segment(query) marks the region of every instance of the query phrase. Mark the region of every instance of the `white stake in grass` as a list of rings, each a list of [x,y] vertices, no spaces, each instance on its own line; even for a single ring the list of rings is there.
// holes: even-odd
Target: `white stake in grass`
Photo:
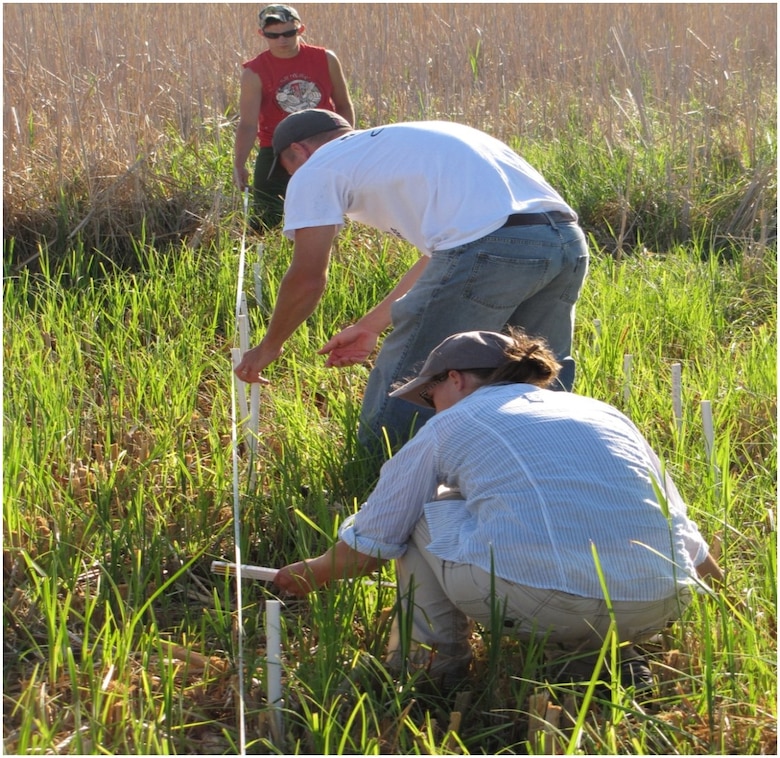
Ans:
[[[674,363],[671,365],[672,381],[672,399],[674,416],[676,421],[678,434],[682,432],[682,401],[681,378],[681,363]]]
[[[281,745],[282,735],[282,714],[281,710],[283,706],[281,678],[281,628],[280,619],[282,602],[278,600],[267,600],[265,604],[266,636],[266,653],[267,673],[266,678],[268,703],[271,708],[270,727],[273,738],[277,745]],[[242,565],[214,560],[211,565],[211,572],[225,576],[233,576],[265,582],[273,582],[278,570],[274,568],[250,565],[246,564]]]
[[[261,274],[261,267],[264,251],[264,246],[262,242],[257,243],[257,253],[258,261],[253,266],[254,277],[255,299],[258,306],[261,307],[263,303],[262,283]]]
[[[705,399],[701,404],[702,421],[705,444],[705,448],[709,464],[711,468],[714,482],[714,490],[716,501],[720,496],[720,480],[721,474],[716,462],[716,454],[714,442],[714,429],[711,402]]]
[[[251,458],[254,458],[256,450],[258,420],[259,414],[259,385],[256,383],[250,383],[249,421],[248,428],[249,432],[247,440]],[[247,314],[244,310],[237,318],[238,324],[240,350],[242,357],[249,348],[249,322]],[[246,307],[245,297],[242,301],[242,307]]]
[[[268,702],[271,708],[271,732],[277,745],[281,745],[282,733],[282,713],[281,709],[283,705],[281,679],[281,627],[280,622],[281,602],[277,600],[266,600],[265,606],[266,626],[267,694]]]
[[[242,356],[249,348],[249,330],[248,317],[245,311],[241,310],[237,317],[237,325],[239,337],[239,344]],[[246,301],[243,299],[240,307],[245,307]]]
[[[250,455],[250,476],[248,486],[250,491],[255,487],[256,471],[254,460],[257,450],[259,427],[260,388],[259,383],[250,383],[249,406],[243,418],[248,420],[247,442]],[[241,264],[242,270],[241,277],[242,285],[237,297],[237,325],[241,358],[249,349],[249,324],[247,300],[243,288],[243,274],[245,247],[244,241],[242,239],[242,249]],[[241,393],[247,396],[244,384],[240,382],[241,386]],[[258,273],[256,270],[256,288]],[[245,402],[241,409],[246,409]]]
[[[247,399],[245,389],[245,383],[239,380],[235,380],[235,388],[237,396],[237,412],[239,424],[249,415]],[[233,347],[231,351],[232,364],[234,369],[241,363],[242,355],[240,348]]]
[[[714,465],[714,428],[713,423],[711,402],[708,400],[702,400],[701,405],[702,420],[706,454],[710,465]]]
[[[257,453],[259,426],[260,390],[259,384],[253,383],[250,388],[250,405],[249,424],[248,443],[250,455],[250,470],[248,488],[250,492],[254,490],[255,486],[257,471],[257,467],[255,458]]]

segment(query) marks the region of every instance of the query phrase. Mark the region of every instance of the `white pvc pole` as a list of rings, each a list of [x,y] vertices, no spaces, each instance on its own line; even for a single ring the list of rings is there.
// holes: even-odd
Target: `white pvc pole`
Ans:
[[[281,675],[281,629],[280,620],[281,602],[277,600],[266,600],[266,631],[267,687],[267,697],[271,710],[271,728],[273,736],[278,745],[281,741],[282,733],[282,717],[281,708],[283,704],[282,698]]]
[[[715,457],[714,434],[714,427],[713,423],[711,402],[707,400],[701,402],[702,421],[707,457],[711,468],[714,481],[715,498],[720,498],[720,472],[717,465]]]
[[[711,403],[708,399],[701,401],[701,408],[703,428],[707,458],[711,465],[714,463],[714,432]]]
[[[671,365],[672,379],[672,396],[673,410],[678,432],[681,433],[682,429],[682,402],[681,379],[681,363],[674,363]]]
[[[262,306],[262,291],[261,268],[261,263],[263,255],[263,243],[258,243],[257,248],[258,262],[253,265],[254,279],[255,299],[258,306]]]
[[[238,315],[237,321],[239,333],[239,344],[242,355],[249,349],[249,329],[248,318],[245,312],[243,312]],[[245,304],[245,299],[242,303]]]
[[[249,405],[247,413],[244,417],[249,419],[249,432],[247,440],[250,453],[250,456],[254,456],[256,451],[257,431],[259,424],[259,385],[256,383],[250,383],[250,392]],[[239,340],[241,356],[249,349],[249,323],[248,316],[246,312],[246,301],[245,297],[240,302],[240,306],[244,310],[238,315],[237,320],[239,335]],[[250,489],[253,484],[250,480]]]
[[[256,450],[256,444],[259,425],[259,417],[260,385],[257,383],[252,383],[250,390],[250,430],[252,439],[251,448],[253,454]]]
[[[259,424],[260,386],[258,383],[252,383],[250,389],[250,409],[249,426],[248,443],[250,455],[250,475],[248,485],[250,491],[254,489],[256,478],[256,465],[255,458],[257,451]]]
[[[248,416],[248,407],[245,388],[245,383],[237,379],[234,379],[238,404],[238,422],[240,423]],[[231,348],[232,365],[234,369],[240,364],[242,354],[240,348]]]
[[[241,522],[239,489],[238,456],[238,406],[239,386],[243,384],[237,378],[231,369],[231,420],[233,491],[234,549],[236,569],[236,593],[238,678],[239,722],[239,755],[246,755],[246,722],[243,606],[241,540],[240,526]],[[239,326],[239,317],[245,307],[245,298],[243,294],[249,188],[244,191],[244,221],[238,267],[235,313],[237,330]],[[241,412],[246,414],[246,399],[244,394],[244,404]],[[236,358],[232,353],[232,361]]]
[[[276,568],[256,566],[248,564],[245,564],[240,567],[244,578],[268,582],[272,582],[275,578],[278,572]],[[237,569],[236,564],[220,561],[212,561],[211,567],[211,571],[218,574],[230,576],[235,576]]]

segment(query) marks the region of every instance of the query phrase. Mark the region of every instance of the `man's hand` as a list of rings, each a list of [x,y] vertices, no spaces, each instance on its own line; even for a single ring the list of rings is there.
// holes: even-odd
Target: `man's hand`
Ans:
[[[378,333],[354,325],[344,329],[333,337],[319,350],[317,354],[328,355],[325,367],[344,367],[364,362],[375,349],[379,339]]]
[[[235,167],[233,171],[233,179],[237,188],[242,192],[249,186],[249,173],[245,166],[241,167]]]
[[[261,376],[261,372],[271,363],[281,355],[282,350],[270,351],[262,341],[259,345],[245,352],[239,365],[235,368],[234,372],[237,378],[242,381],[248,383],[253,383],[268,384],[268,381]]]

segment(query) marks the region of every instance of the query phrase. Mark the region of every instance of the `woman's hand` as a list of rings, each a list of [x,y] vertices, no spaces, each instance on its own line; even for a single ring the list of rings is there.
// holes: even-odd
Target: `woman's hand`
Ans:
[[[286,593],[297,596],[304,596],[310,592],[318,588],[320,585],[314,575],[311,564],[315,563],[317,559],[306,561],[306,560],[287,565],[278,571],[274,580],[274,584],[281,590]]]
[[[334,579],[346,579],[366,575],[381,565],[381,561],[372,556],[366,555],[352,549],[343,540],[338,540],[330,549],[320,556],[291,564],[279,569],[273,583],[283,591],[298,596],[303,596]]]

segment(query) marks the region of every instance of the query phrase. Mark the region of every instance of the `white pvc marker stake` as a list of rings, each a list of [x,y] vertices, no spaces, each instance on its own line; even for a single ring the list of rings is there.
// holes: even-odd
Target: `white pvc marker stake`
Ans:
[[[682,433],[682,401],[681,378],[681,363],[674,363],[671,365],[672,381],[672,398],[674,417],[675,417],[678,433]]]
[[[239,424],[247,417],[249,413],[245,388],[245,383],[237,379],[234,379],[237,397]],[[242,354],[240,348],[231,348],[232,365],[234,369],[240,364]]]
[[[239,344],[242,355],[249,349],[249,328],[248,319],[246,313],[242,312],[237,319],[239,334]],[[245,300],[243,302],[245,305]]]
[[[632,354],[625,354],[623,363],[624,379],[624,402],[627,408],[630,399],[631,389],[632,359]]]
[[[714,431],[711,402],[705,399],[701,404],[702,420],[705,443],[706,454],[711,468],[715,484],[715,496],[719,499],[720,485],[720,473],[715,460]]]
[[[714,429],[713,424],[711,403],[708,399],[701,401],[701,409],[705,446],[708,460],[712,465],[714,454]]]
[[[709,463],[714,467],[714,428],[713,423],[711,402],[708,400],[703,400],[701,403],[702,420],[706,452]]]
[[[256,383],[250,383],[250,391],[249,406],[246,414],[243,418],[249,418],[249,432],[247,441],[251,457],[254,457],[256,451],[257,435],[257,431],[259,424],[259,385]],[[246,299],[242,298],[241,304],[244,309],[237,317],[239,336],[240,351],[242,356],[249,348],[249,321],[246,312]],[[250,482],[250,489],[253,485],[254,476]]]
[[[278,572],[276,568],[257,566],[247,564],[243,564],[240,568],[243,578],[267,582],[272,582]],[[212,561],[211,568],[212,573],[229,576],[235,576],[237,572],[237,567],[235,563],[231,563],[219,561]]]
[[[255,299],[258,306],[262,306],[262,291],[261,266],[264,250],[263,242],[259,242],[257,245],[257,253],[258,261],[253,265],[254,279]]]
[[[248,485],[250,491],[254,489],[256,480],[256,466],[255,459],[257,452],[259,429],[260,384],[256,383],[252,383],[250,389],[250,407],[249,426],[248,443],[250,454],[250,475]]]
[[[260,391],[260,385],[257,383],[252,383],[250,393],[250,429],[253,440],[251,444],[252,452],[256,452],[256,445],[259,426],[259,413]]]
[[[277,600],[266,600],[266,641],[267,677],[267,697],[271,710],[271,731],[277,745],[281,745],[282,731],[282,717],[281,708],[283,704],[281,682],[281,629],[280,620],[281,602]]]

